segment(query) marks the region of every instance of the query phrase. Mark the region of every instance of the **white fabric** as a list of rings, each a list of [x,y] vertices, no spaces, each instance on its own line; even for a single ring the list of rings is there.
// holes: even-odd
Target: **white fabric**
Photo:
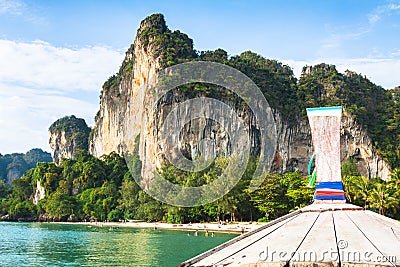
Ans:
[[[328,182],[341,181],[340,143],[340,132],[341,114],[342,112],[341,107],[329,107],[325,108],[319,108],[307,109],[307,113],[311,129],[313,146],[314,146],[315,160],[317,179],[316,177],[317,182]]]

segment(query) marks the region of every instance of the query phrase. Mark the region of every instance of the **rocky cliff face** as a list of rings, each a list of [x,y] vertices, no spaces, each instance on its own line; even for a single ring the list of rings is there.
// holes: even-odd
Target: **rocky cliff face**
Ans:
[[[12,167],[7,170],[6,181],[6,182],[8,185],[12,185],[12,181],[15,179],[20,178],[23,174],[19,168],[17,167]]]
[[[158,71],[166,66],[171,47],[165,47],[165,37],[175,34],[169,32],[162,15],[153,15],[142,22],[138,31],[135,42],[126,53],[124,61],[118,74],[112,77],[104,84],[101,99],[100,109],[96,117],[96,123],[89,140],[89,152],[98,157],[113,152],[133,151],[135,138],[140,134],[139,155],[142,161],[142,174],[145,178],[151,175],[155,167],[160,167],[166,147],[162,147],[160,132],[166,117],[170,111],[177,107],[179,103],[188,99],[187,95],[175,91],[163,97],[154,111],[149,108],[154,104],[149,102],[149,89],[146,85]],[[274,115],[276,120],[278,140],[273,167],[273,171],[280,172],[293,171],[297,170],[305,174],[308,162],[313,152],[311,141],[310,129],[306,117],[290,123],[284,119],[276,109]],[[373,149],[371,141],[366,133],[346,112],[342,122],[341,150],[343,160],[353,156],[357,161],[357,165],[361,174],[371,178],[377,176],[387,179],[390,169],[388,165]],[[196,158],[202,145],[201,140],[208,138],[214,140],[217,148],[216,154],[228,155],[231,150],[229,135],[215,123],[209,120],[197,119],[185,125],[182,130],[176,144],[184,155],[188,158]],[[253,116],[248,110],[239,108],[237,112],[247,129],[246,134],[250,135],[252,153],[256,155],[259,151],[259,130]],[[56,161],[63,157],[71,157],[73,148],[66,145],[67,137],[61,133],[51,135],[50,141],[57,152],[53,154]],[[223,102],[233,105],[228,100],[221,98]],[[182,119],[186,117],[184,111]]]
[[[127,52],[119,73],[109,79],[109,83],[104,84],[102,91],[100,109],[95,119],[96,123],[89,141],[89,151],[97,157],[114,152],[122,153],[126,146],[130,148],[134,147],[134,140],[137,135],[141,133],[144,119],[144,97],[147,92],[146,83],[154,76],[156,72],[162,68],[162,54],[160,54],[160,48],[154,42],[154,37],[145,38],[141,38],[142,33],[154,29],[163,33],[166,29],[165,22],[163,16],[157,16],[150,20],[146,20],[142,22],[138,31],[136,40]],[[126,143],[127,137],[132,137],[132,142]]]
[[[53,152],[52,156],[53,160],[56,164],[59,164],[63,158],[73,158],[75,154],[79,149],[84,150],[88,150],[88,141],[90,130],[86,123],[83,119],[77,118],[74,116],[68,116],[58,120],[51,125],[49,129],[49,133],[50,137],[49,142],[51,148]]]
[[[43,199],[45,196],[45,188],[41,185],[40,181],[37,181],[36,186],[32,199],[33,204],[36,205],[37,205],[39,201]]]
[[[341,152],[342,160],[345,160],[350,157],[354,158],[356,161],[358,169],[361,175],[369,178],[380,177],[386,180],[389,178],[391,170],[388,164],[375,150],[372,145],[372,141],[369,137],[364,129],[358,124],[355,121],[349,113],[344,112],[342,119],[341,138]]]
[[[50,146],[53,152],[52,156],[53,160],[57,165],[61,162],[62,158],[73,158],[75,151],[75,147],[74,143],[69,140],[70,136],[64,131],[60,131],[62,132],[49,132],[50,136],[49,141]]]

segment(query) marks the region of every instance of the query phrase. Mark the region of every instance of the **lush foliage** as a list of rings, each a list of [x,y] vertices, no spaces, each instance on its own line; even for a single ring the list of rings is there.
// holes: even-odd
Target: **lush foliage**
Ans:
[[[396,169],[392,174],[390,179],[387,181],[377,178],[371,179],[369,180],[362,176],[344,176],[344,182],[345,188],[349,199],[355,204],[375,211],[379,213],[393,218],[400,219],[400,169]]]
[[[134,219],[152,221],[162,220],[173,223],[228,220],[237,221],[271,220],[311,203],[314,190],[307,187],[308,179],[295,172],[281,175],[269,173],[264,175],[264,181],[257,191],[250,193],[247,189],[256,164],[256,160],[251,160],[241,180],[228,194],[212,203],[191,208],[182,208],[170,206],[153,199],[138,186],[132,175],[139,176],[141,164],[137,155],[132,162],[139,171],[130,173],[124,159],[115,153],[97,159],[84,151],[79,151],[75,159],[64,159],[58,167],[53,163],[38,163],[36,168],[29,170],[22,178],[14,180],[12,190],[0,180],[0,215],[8,214],[11,219],[40,220],[83,220],[114,221]],[[400,198],[400,170],[395,170],[388,182],[376,178],[370,180],[358,175],[351,160],[343,164],[344,183],[349,197],[352,202],[391,217],[400,218],[399,202]],[[165,163],[160,171],[163,177],[175,183],[187,186],[197,186],[215,180],[221,173],[231,159],[219,157],[208,169],[195,173],[187,173]],[[38,182],[45,190],[45,197],[34,206],[33,202]]]
[[[307,187],[308,181],[297,172],[293,173],[287,173],[281,176],[277,174],[270,173],[265,175],[265,180],[258,190],[254,192],[251,196],[252,201],[255,203],[257,208],[264,213],[267,219],[274,219],[311,203],[313,197],[314,189]]]
[[[276,175],[267,175],[266,181],[255,194],[250,194],[246,189],[254,171],[255,161],[249,163],[243,177],[230,193],[213,203],[192,208],[179,208],[167,205],[155,200],[140,188],[132,176],[140,176],[141,163],[137,156],[130,163],[136,165],[137,172],[129,172],[124,159],[115,153],[105,156],[100,159],[94,157],[83,151],[79,151],[74,159],[64,159],[58,167],[53,163],[39,163],[36,168],[29,170],[22,178],[14,180],[12,190],[0,183],[0,215],[8,214],[12,219],[66,220],[108,220],[113,221],[135,219],[152,221],[159,220],[176,223],[203,221],[234,220],[256,220],[263,217],[273,219],[282,214],[309,203],[312,197],[312,190],[305,188],[306,180],[297,173],[289,173],[282,176]],[[186,173],[170,165],[164,165],[160,171],[165,179],[187,186],[194,186],[209,182],[217,178],[230,161],[225,158],[217,158],[211,166],[202,172],[194,173]],[[32,204],[38,184],[46,190],[45,198],[39,201],[37,205]],[[276,192],[276,197],[272,199],[267,195],[272,192]],[[266,207],[273,205],[273,212]]]
[[[197,56],[193,48],[193,40],[183,33],[178,30],[172,31],[167,27],[164,18],[162,14],[154,14],[144,20],[137,34],[137,35],[144,46],[146,46],[151,42],[153,51],[151,51],[155,57],[160,56],[162,57],[164,66],[169,66],[184,62],[189,61]]]
[[[119,189],[123,183],[124,177],[128,170],[124,159],[114,153],[99,159],[89,155],[85,150],[78,151],[75,159],[64,159],[58,167],[53,163],[38,163],[36,168],[30,170],[21,178],[13,181],[13,187],[7,198],[3,199],[3,214],[7,213],[14,218],[38,218],[55,220],[94,219],[103,220],[107,219],[108,214],[119,205]],[[35,209],[24,209],[32,212],[18,213],[13,211],[22,203],[26,206],[28,202],[32,204],[38,184],[45,189],[46,194],[44,199],[40,200]]]

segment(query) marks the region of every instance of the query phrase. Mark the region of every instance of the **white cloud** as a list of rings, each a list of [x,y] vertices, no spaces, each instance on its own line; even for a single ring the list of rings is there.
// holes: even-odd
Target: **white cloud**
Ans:
[[[283,60],[281,61],[293,67],[296,77],[300,77],[303,65],[314,65],[322,62],[335,65],[341,73],[348,69],[367,76],[371,81],[388,89],[393,88],[400,85],[400,50],[394,48],[391,52],[375,47],[371,48],[365,58],[347,58],[348,49],[344,45],[355,40],[365,39],[368,42],[365,38],[370,33],[375,30],[375,25],[386,17],[394,14],[394,12],[400,10],[400,5],[398,0],[389,4],[378,6],[365,16],[367,21],[361,24],[327,28],[327,31],[331,33],[322,40],[316,54],[315,60],[304,61],[292,60]]]
[[[81,90],[97,91],[108,76],[116,72],[118,67],[122,60],[122,54],[109,48],[97,46],[75,49],[59,47],[55,47],[43,41],[37,41],[29,43],[23,43],[5,40],[0,40],[0,81],[10,83],[16,83],[38,88],[53,88],[70,91]]]
[[[398,50],[391,53],[391,56],[396,57],[400,57],[400,49],[398,49]]]
[[[391,12],[400,9],[400,4],[396,4],[392,3],[390,4],[384,5],[376,7],[372,12],[367,15],[369,24],[372,26],[374,25],[381,20],[383,16],[390,15]]]
[[[333,27],[327,27],[328,35],[320,41],[320,47],[317,52],[317,55],[320,57],[328,56],[333,57],[343,57],[349,51],[345,46],[346,43],[351,42],[355,40],[365,39],[370,33],[374,31],[379,31],[376,29],[377,23],[386,17],[393,15],[395,11],[400,10],[400,4],[390,3],[392,4],[381,5],[376,7],[364,17],[364,19],[358,23],[354,25],[344,25]],[[394,28],[394,25],[390,26]]]
[[[357,40],[361,38],[370,32],[370,28],[362,28],[353,29],[348,32],[347,33],[345,29],[339,30],[335,33],[331,33],[327,38],[322,39],[320,48],[318,52],[318,55],[342,56],[344,50],[342,46],[344,41],[350,41]]]
[[[45,25],[47,23],[46,19],[38,14],[37,15],[36,8],[33,6],[28,6],[25,2],[16,0],[0,0],[0,14],[2,14],[14,16],[18,16],[19,19],[26,21],[30,23]]]
[[[330,59],[320,59],[309,61],[287,60],[281,60],[283,63],[292,67],[296,77],[300,77],[303,67],[307,65],[315,65],[320,63],[324,63],[336,65],[339,72],[344,73],[344,71],[348,69],[355,72],[360,73],[367,76],[372,82],[385,88],[390,89],[400,85],[400,59],[390,58],[384,59],[362,58],[354,59],[332,58]]]
[[[396,10],[400,9],[400,4],[390,4],[389,6],[389,10]]]
[[[22,2],[13,0],[0,0],[0,13],[6,14],[6,13],[14,15],[22,15],[23,11],[23,10],[25,6]]]
[[[34,147],[40,147],[49,151],[47,130],[51,123],[63,116],[73,114],[86,120],[88,124],[92,124],[95,115],[99,107],[98,98],[103,82],[110,76],[116,72],[123,58],[123,54],[106,47],[88,47],[76,49],[55,47],[45,42],[39,41],[28,43],[0,40],[0,153],[24,152]]]
[[[47,129],[55,120],[66,115],[70,115],[75,114],[76,116],[85,118],[89,124],[92,120],[98,108],[96,101],[90,102],[71,97],[49,92],[18,86],[12,86],[0,83],[0,153],[25,152],[31,148],[38,147],[49,151]]]
[[[343,72],[347,69],[366,75],[372,82],[383,87],[387,89],[391,89],[395,87],[400,85],[400,60],[392,58],[382,59],[358,59],[342,60],[338,60],[338,70]]]

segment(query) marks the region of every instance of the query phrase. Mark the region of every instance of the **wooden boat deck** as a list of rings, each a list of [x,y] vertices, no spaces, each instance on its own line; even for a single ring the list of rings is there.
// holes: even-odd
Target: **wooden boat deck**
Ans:
[[[240,236],[183,263],[178,266],[253,266],[350,266],[400,266],[400,226],[399,222],[351,204],[313,204],[278,219],[256,230]]]

